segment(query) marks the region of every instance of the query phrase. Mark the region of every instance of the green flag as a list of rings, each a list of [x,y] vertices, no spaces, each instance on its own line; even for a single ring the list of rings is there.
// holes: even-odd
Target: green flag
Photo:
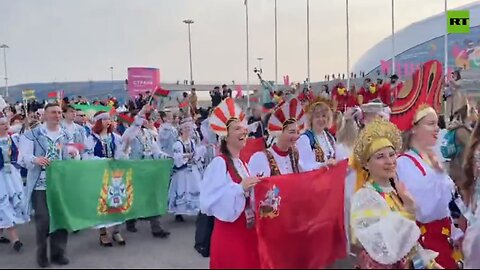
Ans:
[[[75,108],[81,110],[86,113],[91,113],[93,114],[99,111],[103,111],[108,112],[112,109],[111,108],[110,106],[96,105],[89,105],[77,104],[73,104],[75,105],[71,105]]]
[[[167,209],[167,196],[170,176],[173,164],[172,160],[144,160],[138,161],[89,160],[85,161],[55,161],[47,169],[47,198],[50,217],[50,232],[60,229],[65,229],[69,231],[80,230],[98,225],[105,224],[143,217],[148,217],[165,214]]]

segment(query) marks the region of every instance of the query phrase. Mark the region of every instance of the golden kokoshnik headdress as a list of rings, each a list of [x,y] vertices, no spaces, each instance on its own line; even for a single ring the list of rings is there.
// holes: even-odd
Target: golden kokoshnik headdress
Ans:
[[[386,147],[391,147],[397,150],[400,150],[402,146],[402,140],[400,132],[396,125],[380,118],[376,118],[374,121],[366,125],[364,129],[362,129],[355,143],[353,150],[353,158],[351,166],[357,171],[357,189],[361,188],[368,179],[368,174],[364,167],[373,154]]]

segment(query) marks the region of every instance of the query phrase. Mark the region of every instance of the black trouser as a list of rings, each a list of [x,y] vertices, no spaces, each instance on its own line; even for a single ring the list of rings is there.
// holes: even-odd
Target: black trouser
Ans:
[[[199,214],[196,221],[195,244],[195,248],[199,247],[204,248],[209,252],[210,248],[210,242],[214,224],[214,217],[212,216],[208,216],[202,213],[199,213]]]
[[[59,257],[64,256],[66,248],[68,237],[68,232],[65,230],[58,230],[50,234],[49,231],[49,224],[50,218],[47,204],[47,200],[46,191],[33,191],[32,198],[32,202],[35,213],[36,238],[37,246],[37,258],[47,258],[47,238],[50,237],[50,251],[51,258],[55,258]]]
[[[160,216],[153,216],[145,219],[149,221],[150,221],[151,231],[153,233],[158,233],[163,230],[160,224],[160,217],[162,216],[158,215]],[[135,227],[137,219],[130,219],[132,220],[127,220],[126,223],[127,228],[130,228]]]

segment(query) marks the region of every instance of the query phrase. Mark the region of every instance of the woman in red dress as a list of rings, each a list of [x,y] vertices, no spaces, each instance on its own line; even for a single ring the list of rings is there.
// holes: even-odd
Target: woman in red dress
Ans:
[[[210,126],[215,133],[221,137],[220,155],[214,158],[206,169],[200,189],[200,205],[202,213],[216,218],[212,235],[210,251],[211,258],[210,263],[210,269],[247,269],[260,268],[255,221],[254,204],[252,199],[253,188],[260,180],[256,177],[250,176],[247,166],[239,157],[240,151],[245,145],[247,138],[247,131],[245,121],[245,115],[231,98],[227,98],[218,106],[214,110],[209,120]]]

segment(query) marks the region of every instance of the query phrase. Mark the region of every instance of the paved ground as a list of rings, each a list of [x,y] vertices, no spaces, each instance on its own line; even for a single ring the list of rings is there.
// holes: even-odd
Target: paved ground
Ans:
[[[200,256],[193,248],[195,227],[193,218],[186,218],[186,223],[175,223],[172,216],[162,217],[162,224],[172,233],[169,239],[159,239],[151,237],[149,224],[144,221],[137,223],[138,232],[133,234],[126,232],[123,227],[122,233],[127,242],[125,247],[116,246],[109,248],[98,246],[98,233],[94,230],[87,230],[69,236],[67,255],[71,262],[66,268],[191,268],[204,269],[208,268],[209,260]],[[20,254],[15,253],[9,245],[0,245],[0,268],[37,268],[35,257],[35,238],[34,223],[19,227],[20,236],[24,244],[24,248]],[[353,262],[349,259],[337,263],[329,268],[351,268]]]
[[[166,228],[172,233],[169,239],[158,239],[151,236],[149,224],[143,221],[137,224],[139,232],[132,234],[125,231],[121,232],[128,244],[124,247],[116,246],[108,248],[99,246],[98,233],[94,230],[88,230],[69,236],[67,255],[71,262],[66,268],[204,268],[208,268],[209,260],[200,256],[193,248],[195,227],[193,218],[187,218],[185,223],[177,223],[173,221],[173,217],[163,217],[162,221]],[[37,268],[35,257],[35,238],[34,223],[20,227],[20,236],[24,244],[24,248],[20,255],[16,253],[7,245],[0,245],[0,268]]]

